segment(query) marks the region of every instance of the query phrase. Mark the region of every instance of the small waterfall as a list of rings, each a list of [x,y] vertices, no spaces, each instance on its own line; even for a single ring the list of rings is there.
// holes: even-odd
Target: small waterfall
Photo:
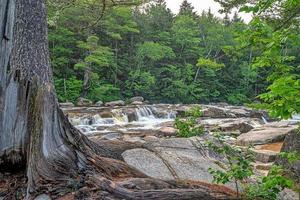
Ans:
[[[120,110],[114,109],[113,111],[112,109],[113,117],[117,122],[118,123],[127,123],[129,122],[127,114],[124,113]]]
[[[167,113],[166,119],[175,119],[176,117],[176,113],[172,111],[171,111]]]
[[[94,122],[94,124],[101,125],[111,125],[115,124],[115,122],[114,118],[103,118],[98,114],[97,114],[93,116]]]
[[[261,117],[264,123],[267,124],[268,123],[267,119],[263,116]]]
[[[293,114],[292,116],[292,120],[296,121],[300,121],[300,114]]]
[[[151,109],[152,108],[150,108],[146,106],[142,106],[144,107],[139,107],[135,109],[135,112],[137,117],[137,121],[145,121],[152,120],[156,119],[156,118]]]
[[[156,107],[146,106],[138,106],[140,107],[125,109],[115,109],[111,110],[107,117],[102,117],[101,114],[90,114],[70,118],[70,122],[77,128],[84,133],[87,134],[114,132],[117,130],[124,132],[128,131],[146,129],[159,129],[160,125],[159,124],[170,121],[174,120],[176,116],[176,112],[168,110],[156,110]],[[129,122],[129,118],[131,119]]]

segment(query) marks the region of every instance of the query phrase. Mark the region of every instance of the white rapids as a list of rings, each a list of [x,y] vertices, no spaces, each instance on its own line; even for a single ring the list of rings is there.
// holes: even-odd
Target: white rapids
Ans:
[[[155,130],[160,128],[159,124],[166,122],[173,121],[176,117],[176,113],[172,111],[166,113],[165,116],[161,116],[159,117],[155,115],[154,108],[150,106],[141,106],[135,109],[135,120],[130,122],[129,122],[127,114],[122,112],[121,110],[111,110],[113,117],[107,118],[102,118],[99,114],[91,115],[85,115],[85,116],[69,118],[70,122],[78,129],[82,132],[87,135],[91,135],[99,133],[108,133],[122,131],[122,132],[138,130]]]

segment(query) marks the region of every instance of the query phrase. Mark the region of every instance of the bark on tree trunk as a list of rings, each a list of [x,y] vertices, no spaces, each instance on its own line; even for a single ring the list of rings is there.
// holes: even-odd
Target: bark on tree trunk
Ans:
[[[0,106],[3,111],[0,116],[0,169],[11,168],[18,166],[26,167],[27,172],[27,199],[31,199],[39,193],[44,192],[53,194],[58,196],[71,190],[74,185],[93,185],[98,190],[109,192],[109,196],[123,199],[218,199],[230,199],[234,194],[230,190],[206,184],[175,182],[168,182],[152,179],[140,172],[130,167],[123,162],[115,159],[120,157],[117,151],[113,151],[110,145],[101,146],[91,141],[71,125],[59,107],[53,85],[47,41],[47,26],[44,0],[0,0],[0,27],[1,33],[0,62],[1,66],[0,70]],[[9,57],[10,61],[9,77],[7,74]]]

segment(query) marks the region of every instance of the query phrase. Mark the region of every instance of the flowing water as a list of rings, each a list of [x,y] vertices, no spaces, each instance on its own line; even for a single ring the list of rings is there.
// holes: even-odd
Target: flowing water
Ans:
[[[158,117],[155,113],[153,107],[149,106],[141,106],[136,108],[134,113],[135,119],[129,122],[129,118],[127,113],[122,112],[122,110],[118,109],[113,109],[111,112],[113,117],[103,118],[98,114],[92,115],[88,115],[77,117],[70,118],[70,122],[77,128],[85,134],[90,135],[102,133],[122,132],[142,130],[155,130],[160,128],[160,124],[167,122],[175,121],[176,113],[172,111],[168,112],[163,116]]]

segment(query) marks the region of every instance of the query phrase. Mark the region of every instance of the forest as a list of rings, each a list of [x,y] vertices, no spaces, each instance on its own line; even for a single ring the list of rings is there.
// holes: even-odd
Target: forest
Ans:
[[[141,200],[200,200],[299,200],[300,186],[300,0],[216,0],[224,17],[218,17],[209,9],[199,14],[189,0],[182,0],[178,13],[173,13],[167,6],[166,0],[0,0],[0,200]],[[244,12],[252,15],[251,21],[245,22],[242,17]],[[83,99],[89,101],[88,105],[77,104]]]
[[[59,100],[63,102],[68,101],[76,102],[79,97],[84,97],[96,102],[100,100],[104,102],[121,99],[125,100],[135,96],[142,96],[151,102],[170,103],[192,103],[227,102],[231,104],[241,104],[253,102],[259,94],[266,92],[269,82],[267,78],[272,72],[271,68],[254,67],[256,58],[262,54],[264,42],[256,39],[257,35],[251,35],[254,29],[258,29],[257,24],[246,24],[236,11],[230,19],[228,12],[223,19],[213,15],[210,10],[204,11],[200,14],[196,13],[192,5],[187,1],[182,2],[179,13],[175,15],[168,9],[164,0],[157,0],[142,6],[114,6],[104,11],[104,15],[100,19],[96,13],[87,14],[93,5],[80,4],[71,5],[59,12],[56,5],[50,6],[48,13],[49,43],[52,64],[54,69],[55,84]],[[300,45],[288,40],[282,51],[294,58],[293,63],[298,66],[300,60],[298,51]],[[264,40],[268,40],[272,35],[272,27],[264,27]],[[296,28],[294,37],[299,37]]]

